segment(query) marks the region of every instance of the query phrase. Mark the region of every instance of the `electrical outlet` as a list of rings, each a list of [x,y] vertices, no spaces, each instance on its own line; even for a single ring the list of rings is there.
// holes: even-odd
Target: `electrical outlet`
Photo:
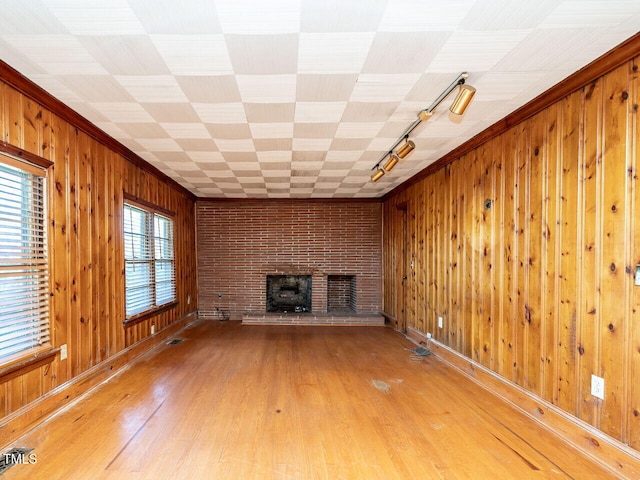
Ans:
[[[592,374],[591,379],[591,395],[604,400],[604,378]]]
[[[438,319],[438,328],[443,328],[443,317],[439,316]]]
[[[67,358],[68,353],[67,352],[67,344],[63,344],[60,348],[60,360],[66,360]]]
[[[151,335],[155,334],[155,324],[152,324],[150,328],[151,334]]]
[[[432,338],[432,334],[429,332],[427,332],[426,335],[427,339],[431,339]]]
[[[191,295],[188,295],[187,298],[187,305],[190,305],[190,299],[191,301],[190,296]]]

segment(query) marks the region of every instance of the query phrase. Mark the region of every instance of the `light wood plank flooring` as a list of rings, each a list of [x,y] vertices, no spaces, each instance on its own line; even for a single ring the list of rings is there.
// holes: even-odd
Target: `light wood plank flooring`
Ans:
[[[32,448],[38,460],[35,464],[14,466],[4,475],[6,479],[362,479],[476,479],[609,478],[608,473],[499,400],[431,356],[421,361],[412,360],[408,349],[416,347],[399,334],[385,327],[329,327],[243,326],[236,322],[203,321],[180,333],[185,340],[177,345],[162,345],[14,444]]]

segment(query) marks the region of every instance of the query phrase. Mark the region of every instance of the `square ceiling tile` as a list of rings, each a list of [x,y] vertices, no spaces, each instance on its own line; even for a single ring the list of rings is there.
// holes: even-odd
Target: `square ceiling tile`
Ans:
[[[433,32],[381,32],[377,33],[363,68],[363,73],[383,73],[387,74],[398,73],[423,73],[446,43],[452,32],[435,31]]]
[[[489,71],[530,34],[531,30],[510,30],[501,32],[483,31],[456,31],[437,54],[429,66],[427,72],[449,72],[453,74],[459,72],[462,65],[466,71],[475,72]]]
[[[343,115],[342,120],[346,122],[387,122],[397,108],[400,102],[349,102],[346,107]]]
[[[327,32],[369,32],[376,31],[386,8],[387,0],[368,0],[364,2],[359,2],[339,0],[301,0],[301,31],[318,33]]]
[[[293,137],[293,123],[257,123],[249,125],[253,139],[273,139]]]
[[[203,123],[174,123],[162,122],[160,124],[165,131],[174,139],[208,139],[212,137]]]
[[[295,138],[333,138],[337,129],[338,123],[295,123],[293,134]]]
[[[127,0],[147,32],[151,34],[181,34],[186,31],[196,34],[221,33],[220,27],[215,8],[214,2],[198,0],[181,0],[177,2],[173,0],[154,0],[150,2],[146,0]]]
[[[236,139],[222,139],[214,138],[216,144],[219,150],[224,153],[229,152],[233,153],[236,152],[255,152],[255,149],[252,138],[234,140]],[[226,154],[224,158],[227,158]]]
[[[295,101],[296,83],[296,75],[237,75],[236,78],[242,101],[246,103],[290,103]]]
[[[309,123],[313,122],[332,123],[339,122],[342,118],[346,106],[346,102],[299,102],[296,104],[295,117],[295,123]]]
[[[194,103],[193,107],[200,119],[206,123],[243,123],[247,121],[245,114],[243,103]]]
[[[344,73],[359,73],[362,69],[374,38],[374,33],[365,33],[300,33],[298,65],[298,72],[303,73],[337,74]]]
[[[355,102],[398,102],[404,100],[415,84],[420,77],[418,74],[361,74],[358,82],[354,88],[350,101]]]
[[[180,152],[182,151],[179,145],[175,141],[174,139],[168,138],[161,138],[159,139],[136,139],[141,145],[149,151],[154,152]]]
[[[94,102],[89,104],[92,107],[98,111],[110,121],[116,123],[154,122],[154,119],[143,109],[141,105],[137,103],[121,102]]]
[[[298,34],[290,34],[286,35],[226,35],[225,38],[234,73],[244,75],[259,75],[292,74],[297,73],[298,39]]]
[[[326,139],[318,138],[293,138],[293,150],[297,152],[302,151],[317,151],[326,152],[329,148],[331,144],[332,140],[331,138]]]
[[[216,139],[240,140],[245,139],[251,139],[251,132],[249,126],[245,123],[216,123],[214,124],[207,124],[207,128],[211,136]]]
[[[70,89],[80,96],[83,101],[90,102],[101,102],[105,99],[116,102],[133,102],[134,99],[129,92],[111,76],[107,75],[66,75],[55,77],[62,82]]]
[[[379,31],[390,32],[448,31],[455,30],[474,5],[475,0],[451,0],[444,2],[437,0],[389,0],[387,7],[379,26]]]
[[[54,75],[108,75],[106,69],[98,62],[78,39],[69,35],[5,35],[0,32],[0,39],[33,62],[44,72]]]
[[[178,76],[177,81],[189,101],[193,103],[221,103],[240,102],[241,100],[235,77],[231,75],[219,75],[215,76]]]
[[[336,134],[336,138],[372,138],[380,131],[384,124],[381,122],[341,122],[338,127]]]
[[[254,139],[255,148],[257,152],[265,152],[276,151],[280,150],[290,154],[292,147],[292,138],[264,138],[260,139]]]
[[[120,36],[110,35],[108,36],[83,36],[78,38],[82,44],[101,65],[112,75],[165,75],[171,72],[151,41],[147,36],[139,35],[132,35]]]
[[[226,34],[278,34],[297,33],[300,29],[300,0],[270,0],[266,2],[256,2],[252,0],[216,0],[216,8],[222,31]]]
[[[175,75],[187,76],[226,75],[232,74],[233,70],[224,37],[220,34],[180,35],[152,35],[151,40],[164,60],[170,71]]]
[[[115,76],[115,78],[139,103],[153,103],[157,102],[168,103],[185,103],[187,99],[176,79],[172,76]]]
[[[127,0],[110,0],[106,3],[102,2],[88,2],[84,0],[40,0],[48,6],[51,13],[74,35],[127,35],[144,34],[145,30]]]
[[[296,100],[304,102],[320,102],[345,101],[350,98],[354,87],[358,79],[358,74],[298,74]]]
[[[141,106],[158,122],[179,122],[190,123],[202,121],[198,115],[193,107],[190,103],[145,103]]]
[[[273,122],[277,123],[286,122],[294,122],[295,103],[245,103],[244,107],[247,120],[250,123],[269,123]]]

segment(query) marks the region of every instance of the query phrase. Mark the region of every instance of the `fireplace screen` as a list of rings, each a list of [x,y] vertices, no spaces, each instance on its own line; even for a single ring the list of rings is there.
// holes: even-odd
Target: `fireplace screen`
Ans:
[[[267,275],[267,312],[280,312],[287,313],[296,312],[298,313],[311,311],[311,275]]]

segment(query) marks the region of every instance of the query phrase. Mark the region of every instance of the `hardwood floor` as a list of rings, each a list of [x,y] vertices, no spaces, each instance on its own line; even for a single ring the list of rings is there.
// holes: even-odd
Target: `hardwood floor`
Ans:
[[[182,332],[183,343],[160,346],[13,445],[32,448],[38,462],[16,465],[6,472],[5,479],[393,479],[442,478],[452,479],[609,478],[609,474],[501,401],[431,356],[419,361],[411,359],[412,343],[387,327],[360,327],[243,326],[236,322],[203,321]]]

